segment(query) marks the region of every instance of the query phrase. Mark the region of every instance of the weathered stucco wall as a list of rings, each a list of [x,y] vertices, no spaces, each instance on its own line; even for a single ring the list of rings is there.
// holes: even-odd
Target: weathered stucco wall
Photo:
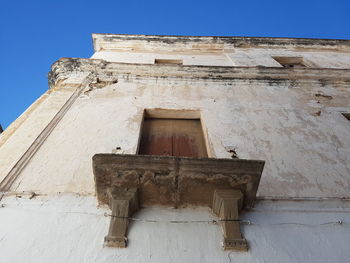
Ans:
[[[0,136],[0,189],[4,179],[11,177],[0,196],[0,262],[163,262],[346,262],[350,255],[348,250],[350,213],[350,123],[341,113],[350,112],[350,46],[348,41],[332,40],[225,38],[215,37],[189,38],[101,35],[94,35],[95,54],[92,59],[61,59],[53,65],[49,76],[50,90],[45,94]],[[92,156],[97,153],[113,153],[135,154],[137,150],[144,109],[197,110],[201,117],[210,157],[231,158],[230,150],[234,150],[239,158],[265,160],[265,165],[258,191],[258,200],[254,209],[242,213],[242,231],[250,246],[249,252],[224,252],[221,247],[222,231],[218,225],[206,222],[171,224],[169,220],[192,221],[211,221],[215,219],[206,208],[173,209],[161,207],[142,209],[134,216],[141,220],[132,222],[128,236],[131,241],[126,249],[103,248],[103,239],[108,231],[110,209],[97,206],[92,168]],[[303,56],[306,61],[314,63],[314,68],[282,68],[270,56]],[[155,58],[183,59],[184,65],[151,65]],[[24,165],[16,170],[14,165],[23,160]],[[40,140],[40,147],[31,147]],[[47,136],[41,137],[42,132],[47,132]],[[146,221],[154,218],[156,223]],[[57,122],[51,123],[58,116]]]
[[[113,62],[153,64],[155,59],[165,58],[170,59],[182,59],[184,65],[232,66],[253,67],[280,67],[282,66],[271,57],[279,56],[302,57],[309,67],[322,68],[350,68],[350,49],[347,40],[324,40],[320,39],[256,38],[228,37],[211,37],[153,36],[93,34],[95,54],[91,58],[98,59],[102,59]]]
[[[178,59],[183,60],[183,65],[223,66],[259,67],[282,67],[273,57],[283,56],[296,57],[303,57],[305,62],[311,66],[309,67],[322,68],[350,68],[350,53],[340,52],[326,52],[302,51],[291,49],[268,49],[247,48],[243,49],[237,49],[233,52],[225,51],[204,54],[200,52],[189,54],[184,53],[156,52],[131,52],[123,51],[119,52],[105,51],[96,52],[91,58],[96,59],[101,59],[112,62],[127,63],[154,64],[154,59]]]
[[[2,181],[10,170],[33,142],[35,139],[50,121],[57,112],[61,106],[65,103],[72,93],[71,88],[65,87],[64,89],[54,90],[50,90],[40,97],[31,107],[28,111],[22,114],[17,121],[12,124],[5,132],[1,134],[0,141],[0,145],[1,149],[0,154],[0,181]]]
[[[287,263],[306,262],[324,263],[347,262],[350,255],[348,247],[350,241],[349,220],[350,222],[349,204],[339,203],[308,202],[302,204],[298,202],[269,202],[258,205],[255,209],[243,215],[242,229],[251,249],[247,252],[238,252],[222,251],[222,232],[219,225],[208,222],[171,223],[168,221],[210,221],[218,219],[211,215],[209,209],[203,208],[172,209],[155,207],[141,210],[133,216],[140,220],[132,222],[129,233],[129,246],[125,249],[103,247],[103,241],[108,229],[110,211],[103,207],[97,208],[96,199],[92,196],[60,195],[48,197],[35,197],[31,199],[14,197],[8,197],[2,200],[3,206],[0,210],[0,240],[1,262],[5,263],[30,262],[163,262],[199,262],[203,263],[220,262],[283,262]],[[157,222],[149,222],[145,220],[154,220]]]
[[[149,79],[118,79],[118,83],[87,91],[80,96],[24,170],[12,189],[22,191],[28,190],[42,192],[73,192],[94,193],[94,184],[90,158],[96,153],[111,152],[117,147],[121,147],[121,153],[136,154],[143,110],[155,108],[199,110],[205,127],[212,157],[231,158],[228,149],[235,149],[239,158],[265,160],[266,163],[259,189],[259,196],[287,197],[349,197],[350,177],[350,143],[348,139],[350,135],[350,123],[333,107],[345,107],[350,99],[350,93],[347,87],[335,87],[331,84],[308,81],[293,82],[287,81],[263,81],[245,80],[221,81]]]
[[[91,58],[98,59],[102,59],[113,62],[126,63],[154,64],[154,59],[173,59],[182,60],[184,65],[193,65],[216,66],[232,66],[234,65],[229,57],[225,54],[220,53],[216,54],[210,54],[212,53],[204,54],[190,54],[168,53],[162,53],[128,52],[114,52],[102,51],[94,54]]]

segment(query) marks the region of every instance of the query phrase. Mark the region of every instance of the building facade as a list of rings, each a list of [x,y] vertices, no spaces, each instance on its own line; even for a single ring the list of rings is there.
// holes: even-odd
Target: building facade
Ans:
[[[133,262],[347,262],[350,256],[350,113],[350,40],[229,37],[202,37],[93,34],[94,52],[92,58],[63,58],[54,63],[49,74],[49,89],[0,135],[0,240],[1,262]]]

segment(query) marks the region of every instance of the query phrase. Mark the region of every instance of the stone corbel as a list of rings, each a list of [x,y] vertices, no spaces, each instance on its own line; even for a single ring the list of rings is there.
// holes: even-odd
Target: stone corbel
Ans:
[[[214,192],[212,208],[212,212],[220,218],[223,230],[224,236],[223,245],[225,250],[245,251],[249,250],[248,249],[247,241],[242,237],[240,230],[239,219],[239,213],[242,208],[243,204],[243,193],[239,190],[215,190]]]
[[[116,247],[125,248],[127,245],[127,232],[129,220],[129,217],[139,209],[139,203],[137,190],[136,188],[128,189],[123,189],[115,187],[110,187],[107,192],[111,209],[112,209],[112,215],[111,217],[108,235],[104,238],[105,246],[112,247]]]

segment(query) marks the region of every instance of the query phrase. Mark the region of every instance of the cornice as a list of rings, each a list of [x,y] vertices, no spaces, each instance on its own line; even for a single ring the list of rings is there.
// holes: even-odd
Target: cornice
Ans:
[[[342,39],[321,39],[299,38],[284,38],[262,37],[217,36],[170,36],[148,35],[133,35],[111,34],[92,34],[95,53],[102,50],[113,50],[117,49],[140,50],[164,49],[169,50],[198,50],[202,51],[209,50],[223,50],[235,48],[301,48],[322,50],[322,49],[343,51],[350,52],[350,40]]]
[[[127,78],[152,79],[156,78],[161,79],[173,79],[221,81],[246,80],[269,81],[328,81],[340,83],[344,82],[346,83],[350,82],[350,69],[307,68],[298,68],[262,67],[248,67],[188,66],[178,65],[136,64],[109,62],[103,60],[95,59],[67,58],[62,58],[53,64],[48,77],[50,86],[54,85],[62,79],[67,79],[70,75],[84,72],[87,73],[93,72],[97,76],[115,76]]]

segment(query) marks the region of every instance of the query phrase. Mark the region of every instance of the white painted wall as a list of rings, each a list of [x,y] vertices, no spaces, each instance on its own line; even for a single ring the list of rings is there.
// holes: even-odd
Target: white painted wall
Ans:
[[[129,230],[129,246],[125,249],[103,247],[103,240],[108,231],[109,219],[105,214],[110,214],[109,210],[103,207],[96,207],[96,200],[94,196],[62,195],[48,197],[40,196],[32,199],[9,197],[2,199],[3,206],[0,210],[0,247],[2,263],[32,262],[38,263],[87,262],[181,262],[185,263],[198,262],[204,263],[221,262],[268,262],[301,263],[308,262],[323,263],[348,262],[350,251],[348,247],[350,240],[350,203],[321,204],[309,202],[301,207],[300,203],[286,202],[261,203],[255,210],[244,214],[243,220],[248,220],[253,224],[240,226],[251,249],[247,252],[237,252],[223,251],[221,246],[222,238],[222,231],[219,225],[211,223],[186,223],[176,224],[167,222],[173,220],[185,221],[206,220],[210,221],[215,219],[207,208],[172,209],[156,207],[140,210],[134,217],[142,220],[153,219],[158,223],[136,221],[131,224]],[[343,224],[334,223],[340,220]]]

